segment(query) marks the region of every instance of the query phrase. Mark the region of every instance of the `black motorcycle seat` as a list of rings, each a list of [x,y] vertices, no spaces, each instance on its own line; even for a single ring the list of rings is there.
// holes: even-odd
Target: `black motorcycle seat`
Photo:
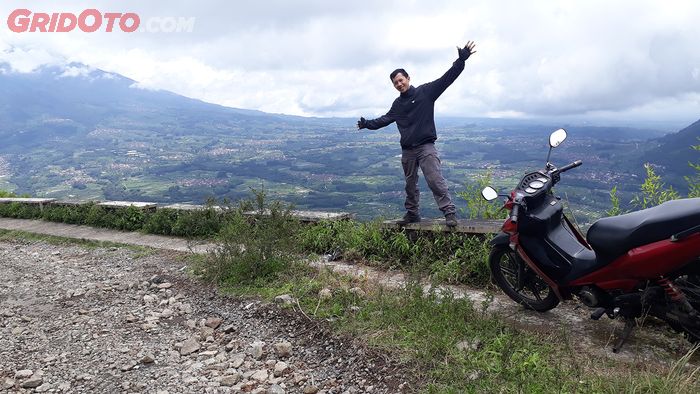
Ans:
[[[690,198],[668,201],[658,206],[622,215],[604,218],[599,220],[591,226],[587,234],[587,239],[599,258],[610,261],[624,254],[634,248],[668,238],[675,234],[700,224],[700,198]]]

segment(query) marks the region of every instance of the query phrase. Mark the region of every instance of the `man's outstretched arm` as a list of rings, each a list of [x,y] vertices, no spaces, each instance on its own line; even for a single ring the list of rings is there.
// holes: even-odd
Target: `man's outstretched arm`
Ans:
[[[372,130],[376,130],[381,128],[387,126],[393,122],[394,122],[394,118],[390,115],[391,111],[385,115],[375,119],[368,120],[363,117],[361,117],[357,124],[358,129],[362,129],[366,128]]]
[[[453,64],[451,68],[442,76],[436,80],[429,83],[430,96],[435,100],[452,84],[461,73],[463,71],[465,62],[471,55],[475,53],[475,42],[469,41],[463,48],[457,47],[458,55],[458,59]]]

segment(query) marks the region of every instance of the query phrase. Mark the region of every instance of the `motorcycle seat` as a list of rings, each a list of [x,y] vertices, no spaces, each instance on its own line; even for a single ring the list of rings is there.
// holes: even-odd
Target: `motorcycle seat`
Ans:
[[[690,198],[668,201],[658,206],[622,215],[604,218],[599,220],[591,226],[587,234],[587,240],[599,258],[610,261],[637,247],[669,238],[675,234],[700,224],[700,198]]]

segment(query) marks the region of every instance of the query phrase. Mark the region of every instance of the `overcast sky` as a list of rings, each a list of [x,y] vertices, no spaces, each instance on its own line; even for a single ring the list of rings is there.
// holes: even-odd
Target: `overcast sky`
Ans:
[[[0,7],[0,61],[10,63],[15,71],[28,72],[43,64],[79,62],[104,70],[119,73],[140,82],[140,87],[169,90],[186,96],[233,107],[307,116],[378,116],[384,114],[397,94],[387,75],[398,66],[407,69],[415,86],[438,78],[458,56],[455,47],[475,40],[477,53],[468,60],[465,71],[436,103],[437,114],[455,116],[524,117],[612,117],[691,122],[700,118],[700,0],[535,1],[409,1],[258,0],[254,1],[122,1],[4,1]],[[191,32],[112,32],[30,33],[13,33],[8,26],[8,15],[17,8],[27,8],[34,12],[80,12],[91,7],[105,12],[136,12],[142,26],[172,17],[194,18]]]

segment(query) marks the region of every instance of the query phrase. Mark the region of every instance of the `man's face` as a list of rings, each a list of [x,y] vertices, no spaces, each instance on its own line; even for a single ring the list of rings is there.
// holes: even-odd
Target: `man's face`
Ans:
[[[405,92],[409,89],[410,85],[410,78],[404,76],[403,73],[399,73],[393,78],[392,83],[393,81],[393,86],[401,93]]]

